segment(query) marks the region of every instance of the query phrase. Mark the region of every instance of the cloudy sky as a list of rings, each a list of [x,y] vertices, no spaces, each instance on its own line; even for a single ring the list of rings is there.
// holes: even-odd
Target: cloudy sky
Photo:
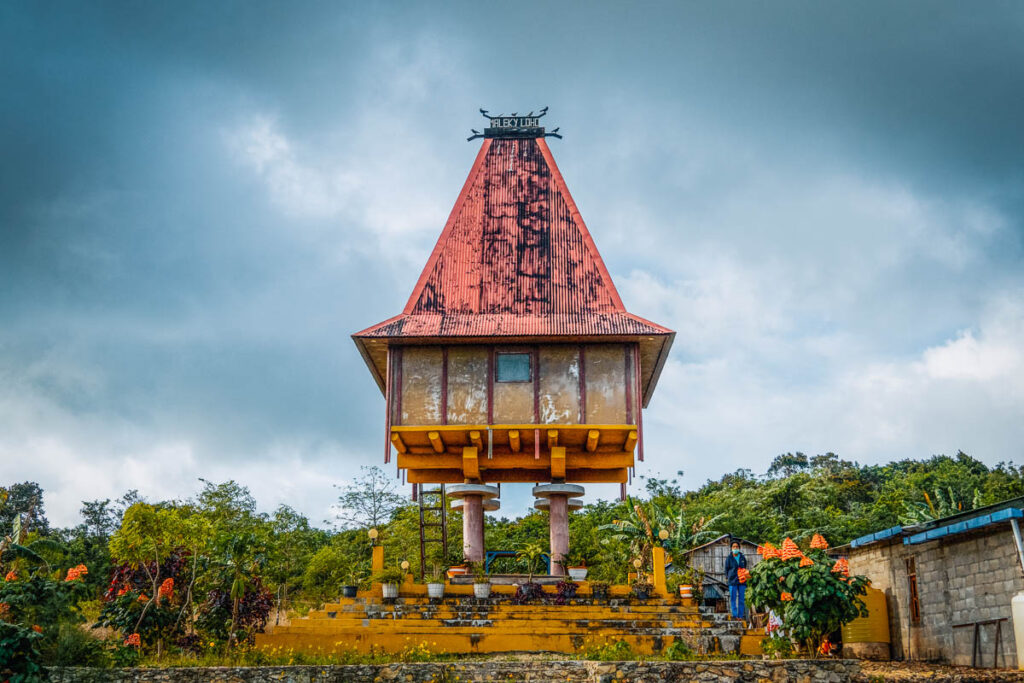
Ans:
[[[678,330],[674,350],[646,416],[648,462],[638,473],[684,471],[688,487],[742,467],[762,472],[775,454],[798,450],[872,462],[966,451],[988,463],[1024,458],[1024,6],[1018,2],[595,3],[481,3],[0,2],[0,482],[39,481],[52,522],[74,524],[80,502],[137,488],[151,500],[190,495],[201,477],[244,482],[267,510],[284,501],[322,521],[341,483],[382,456],[383,400],[348,335],[400,311],[449,212],[480,143],[464,141],[481,107],[504,112],[550,107],[549,121],[566,135],[550,145],[629,310]],[[506,494],[506,512],[525,510],[529,490]]]

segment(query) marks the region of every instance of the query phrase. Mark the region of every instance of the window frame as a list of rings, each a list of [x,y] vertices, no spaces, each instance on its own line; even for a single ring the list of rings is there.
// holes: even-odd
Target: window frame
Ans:
[[[508,384],[524,384],[533,382],[535,370],[532,351],[495,351],[495,358],[494,379],[495,383]],[[528,376],[524,379],[501,379],[500,372],[501,364],[500,360],[502,356],[525,356],[527,360]]]
[[[920,600],[918,588],[916,566],[916,556],[911,555],[905,559],[905,566],[907,574],[909,601],[909,608],[910,624],[917,625],[921,623],[920,606]]]

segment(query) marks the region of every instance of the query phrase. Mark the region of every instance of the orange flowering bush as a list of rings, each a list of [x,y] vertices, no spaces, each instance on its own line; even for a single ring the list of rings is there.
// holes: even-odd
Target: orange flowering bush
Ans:
[[[812,538],[810,544],[810,548],[815,549],[827,550],[829,546],[825,538],[819,533],[815,533]]]
[[[84,564],[80,564],[75,567],[69,568],[65,580],[67,582],[76,581],[81,579],[88,574],[88,569]]]
[[[141,647],[141,639],[140,634],[136,632],[128,636],[124,641],[124,645],[126,646]]]
[[[781,560],[786,561],[802,557],[803,554],[795,542],[791,538],[787,537],[782,543],[781,552]]]
[[[786,538],[777,557],[765,552],[763,560],[752,568],[747,583],[747,600],[750,605],[759,611],[772,609],[780,618],[787,633],[806,645],[808,654],[815,657],[824,638],[858,616],[867,615],[862,596],[866,594],[867,577],[861,576],[849,576],[849,564],[844,560],[833,561],[822,547],[811,547],[804,553],[792,539]],[[815,546],[822,546],[825,539],[821,539]]]
[[[5,582],[9,582],[16,581],[18,577],[16,571],[12,570],[6,574],[5,578]]]
[[[158,597],[170,600],[173,598],[174,580],[173,578],[167,578],[160,584],[158,591]]]

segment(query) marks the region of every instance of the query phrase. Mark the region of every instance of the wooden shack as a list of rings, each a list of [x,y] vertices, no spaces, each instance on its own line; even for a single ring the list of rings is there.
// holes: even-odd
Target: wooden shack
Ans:
[[[704,572],[703,592],[705,602],[721,604],[722,601],[728,602],[728,587],[725,574],[725,562],[731,551],[732,541],[740,542],[741,551],[746,557],[748,569],[752,569],[762,558],[757,552],[758,544],[728,534],[724,534],[716,539],[682,553],[682,562],[678,563],[678,568],[689,566]]]

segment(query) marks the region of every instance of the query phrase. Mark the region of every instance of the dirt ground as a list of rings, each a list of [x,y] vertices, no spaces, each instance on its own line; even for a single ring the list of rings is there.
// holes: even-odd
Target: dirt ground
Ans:
[[[913,662],[881,662],[863,661],[860,683],[880,683],[884,681],[930,681],[934,683],[958,683],[1019,681],[1024,683],[1024,672],[1010,669],[985,669]]]

